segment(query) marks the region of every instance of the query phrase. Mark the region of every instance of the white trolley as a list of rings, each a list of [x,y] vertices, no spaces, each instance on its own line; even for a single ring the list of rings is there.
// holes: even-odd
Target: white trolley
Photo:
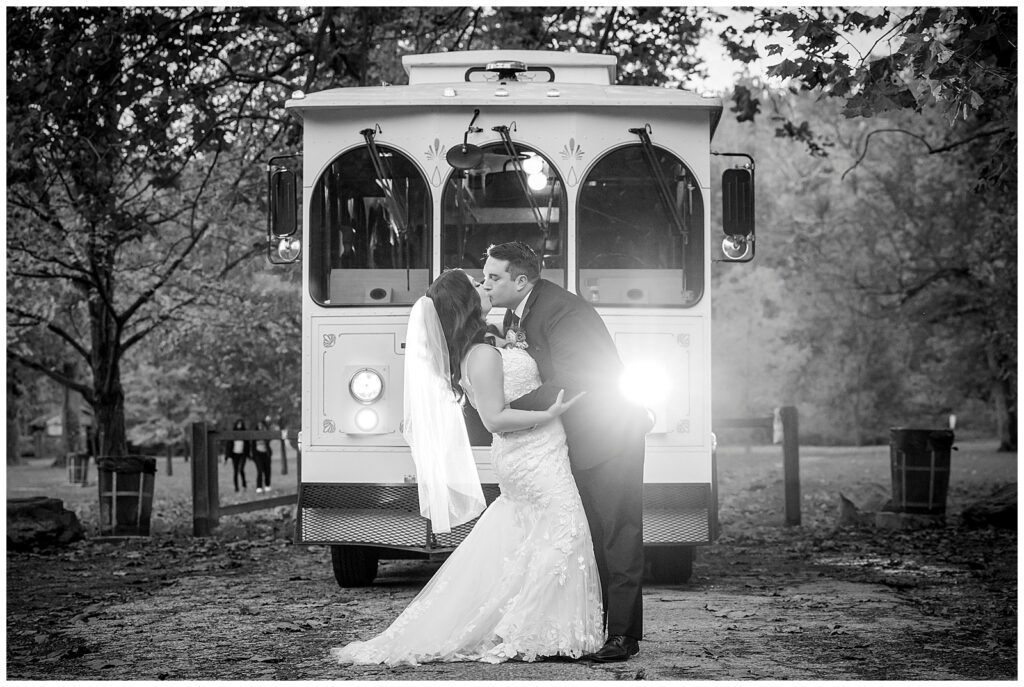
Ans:
[[[644,539],[649,571],[658,581],[685,581],[691,573],[694,547],[715,538],[717,514],[715,448],[711,425],[710,142],[722,112],[721,101],[674,89],[614,85],[615,58],[602,55],[523,51],[468,51],[404,57],[409,85],[335,89],[311,94],[295,93],[286,106],[303,119],[304,131],[301,167],[292,155],[274,158],[268,165],[269,198],[268,251],[272,263],[302,261],[302,392],[297,537],[300,542],[332,545],[335,578],[342,587],[371,584],[380,559],[445,556],[467,535],[473,522],[439,535],[419,513],[415,469],[402,435],[404,334],[411,305],[442,270],[459,266],[478,277],[488,245],[517,239],[531,244],[543,258],[543,277],[591,301],[605,320],[625,365],[622,387],[647,407],[655,423],[647,438],[644,486]],[[753,256],[753,161],[748,159],[723,175],[724,242],[718,259],[745,261]],[[498,495],[489,455],[489,437],[472,413],[468,415],[478,469],[489,502]],[[495,309],[489,319],[499,323],[503,312]]]

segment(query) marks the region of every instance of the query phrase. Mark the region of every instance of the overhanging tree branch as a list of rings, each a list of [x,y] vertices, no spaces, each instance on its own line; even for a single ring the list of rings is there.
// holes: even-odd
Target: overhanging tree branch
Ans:
[[[92,388],[63,375],[54,368],[19,353],[9,348],[7,352],[8,356],[24,366],[42,373],[63,386],[79,392],[90,405],[93,405],[95,397]]]
[[[995,129],[978,132],[966,138],[938,147],[934,147],[922,136],[913,132],[897,128],[878,129],[868,133],[864,141],[864,148],[853,165],[842,174],[841,180],[845,180],[846,176],[863,162],[870,146],[870,139],[877,134],[892,133],[898,133],[906,135],[918,140],[926,147],[928,154],[937,154],[946,152],[980,139],[1006,132],[1007,127],[999,127]]]
[[[77,339],[61,327],[37,314],[31,312],[8,304],[6,308],[7,312],[21,318],[32,320],[38,324],[45,324],[46,329],[50,331],[56,335],[69,345],[84,358],[88,361],[91,353],[79,343]]]

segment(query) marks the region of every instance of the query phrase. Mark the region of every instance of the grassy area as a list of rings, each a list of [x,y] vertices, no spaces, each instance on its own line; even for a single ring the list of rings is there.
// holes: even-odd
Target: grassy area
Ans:
[[[48,459],[30,459],[18,466],[7,466],[6,481],[7,498],[46,496],[62,499],[66,508],[75,511],[86,530],[94,534],[98,531],[99,496],[96,465],[90,461],[87,487],[69,483],[67,469],[51,467],[53,460]],[[191,465],[182,455],[171,458],[171,475],[167,474],[168,460],[166,456],[157,457],[157,471],[155,479],[152,528],[155,533],[172,530],[190,534],[192,524]],[[256,470],[253,461],[247,461],[245,469],[248,488],[236,494],[233,486],[232,465],[221,458],[219,464],[219,487],[221,504],[230,504],[265,498],[256,492]],[[272,497],[296,492],[298,469],[295,450],[289,447],[287,460],[288,474],[282,475],[282,459],[279,448],[275,445],[271,467]]]
[[[801,511],[804,525],[835,523],[840,492],[860,506],[871,500],[891,496],[890,456],[888,446],[856,447],[826,447],[800,446]],[[718,451],[720,518],[724,523],[764,518],[765,511],[776,514],[780,524],[784,517],[782,450],[780,446],[722,447]],[[998,453],[994,442],[958,442],[952,456],[947,512],[951,516],[1000,485],[1017,482],[1017,453]],[[76,512],[85,527],[94,532],[98,527],[98,493],[95,464],[90,466],[88,487],[68,484],[67,469],[50,467],[52,460],[42,459],[7,468],[7,497],[46,496],[62,499],[66,507]],[[167,474],[167,457],[157,458],[153,519],[154,532],[173,530],[183,533],[191,532],[191,464],[178,455],[171,460],[172,476]],[[220,461],[219,466],[219,486],[222,503],[227,504],[263,498],[255,493],[255,465],[249,461],[246,466],[248,490],[234,493],[231,464]],[[272,473],[273,495],[296,493],[298,468],[294,450],[288,449],[288,475],[282,475],[281,454],[275,445]]]
[[[891,496],[891,462],[889,446],[851,447],[827,447],[801,446],[799,460],[802,517],[804,524],[826,524],[834,522],[837,515],[840,492],[860,506],[870,501]],[[760,509],[768,501],[768,512],[778,513],[778,521],[782,523],[784,512],[782,446],[764,446],[744,447],[728,446],[719,448],[718,463],[720,514],[722,520],[743,519],[745,514],[764,513]],[[1017,481],[1017,453],[996,452],[997,442],[955,442],[955,450],[951,454],[950,480],[947,501],[947,516],[956,516],[964,507],[986,495],[999,486]]]

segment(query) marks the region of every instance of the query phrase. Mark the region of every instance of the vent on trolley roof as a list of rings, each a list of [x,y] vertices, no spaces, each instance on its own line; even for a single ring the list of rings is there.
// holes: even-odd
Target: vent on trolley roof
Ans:
[[[471,80],[485,82],[489,77],[498,83],[499,72],[484,73],[489,65],[518,62],[526,65],[527,71],[517,78],[521,81],[546,82],[605,85],[610,85],[615,81],[616,57],[609,55],[519,50],[477,50],[403,56],[403,65],[409,76],[409,85],[449,83],[465,83],[467,70],[482,70],[471,75]],[[546,73],[532,73],[533,68],[545,72],[550,69],[551,77]]]

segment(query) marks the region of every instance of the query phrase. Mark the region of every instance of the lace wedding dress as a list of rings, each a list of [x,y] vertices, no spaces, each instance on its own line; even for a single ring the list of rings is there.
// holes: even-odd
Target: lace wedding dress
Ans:
[[[599,649],[604,641],[600,584],[588,525],[569,465],[564,431],[559,420],[528,430],[495,435],[491,455],[502,494],[483,513],[469,535],[389,628],[374,638],[331,650],[338,663],[414,664],[431,661],[480,661],[497,663],[512,659],[531,661],[540,656],[562,655],[576,658]],[[541,384],[536,364],[523,349],[501,349],[506,403]]]

